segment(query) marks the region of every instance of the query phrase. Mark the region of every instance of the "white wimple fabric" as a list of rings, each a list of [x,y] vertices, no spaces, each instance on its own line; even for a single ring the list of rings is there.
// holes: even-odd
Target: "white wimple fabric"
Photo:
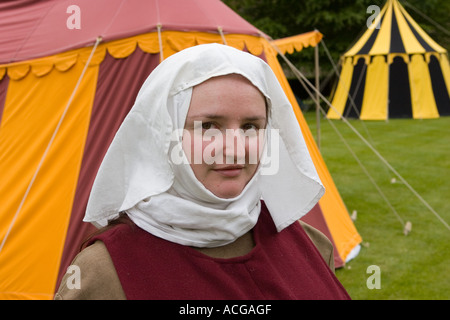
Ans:
[[[84,220],[98,226],[105,226],[107,221],[118,216],[119,212],[125,211],[138,226],[156,236],[180,244],[199,247],[214,247],[228,244],[247,232],[256,224],[260,211],[260,198],[264,199],[276,227],[280,231],[307,213],[318,202],[324,191],[309,154],[293,110],[281,87],[269,66],[259,58],[228,46],[217,44],[205,44],[186,49],[164,60],[149,76],[139,92],[134,105],[119,129],[101,164],[92,188]],[[231,199],[223,199],[214,195],[197,180],[189,165],[174,163],[170,155],[180,147],[181,139],[172,133],[183,128],[191,98],[192,88],[210,78],[234,73],[244,76],[263,93],[269,103],[270,114],[269,118],[270,132],[266,142],[275,141],[267,144],[263,163],[240,195]]]

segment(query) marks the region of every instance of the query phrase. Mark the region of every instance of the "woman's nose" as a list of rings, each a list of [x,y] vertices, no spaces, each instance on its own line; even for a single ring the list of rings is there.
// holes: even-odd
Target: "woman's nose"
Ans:
[[[227,164],[244,164],[245,162],[246,151],[245,148],[245,132],[241,129],[226,129],[224,141],[224,145],[223,149],[225,160]]]

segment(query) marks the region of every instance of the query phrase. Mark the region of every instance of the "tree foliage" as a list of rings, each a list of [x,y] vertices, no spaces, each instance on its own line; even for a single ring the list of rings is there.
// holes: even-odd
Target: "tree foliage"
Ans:
[[[338,61],[340,56],[353,44],[366,29],[366,22],[372,13],[366,10],[371,5],[376,5],[382,8],[387,0],[223,0],[223,2],[256,27],[274,39],[286,37],[318,29],[324,36],[323,41],[328,49],[334,62]],[[408,12],[434,40],[449,51],[450,37],[433,23],[424,17],[430,17],[434,22],[447,30],[450,30],[450,0],[411,0],[405,1],[399,0]],[[304,50],[301,52],[293,55],[289,58],[309,77],[313,77],[314,61],[314,50]],[[322,47],[320,47],[321,78],[325,78],[332,70],[332,64]]]

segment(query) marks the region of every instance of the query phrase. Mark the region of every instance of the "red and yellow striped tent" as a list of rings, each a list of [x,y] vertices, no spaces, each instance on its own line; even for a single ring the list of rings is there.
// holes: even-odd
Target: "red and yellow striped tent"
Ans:
[[[85,237],[95,229],[82,221],[90,189],[101,161],[118,127],[132,105],[142,83],[161,60],[182,49],[202,43],[219,42],[247,51],[263,58],[269,63],[278,77],[293,105],[296,116],[305,136],[313,159],[327,190],[320,202],[305,218],[322,230],[333,240],[336,250],[336,265],[341,266],[351,250],[358,246],[361,241],[303,117],[277,59],[275,51],[266,36],[219,1],[183,0],[69,0],[49,0],[39,1],[20,0],[0,4],[0,108],[0,239],[0,299],[51,299],[60,280]],[[308,35],[296,37],[296,41],[304,41],[305,46],[318,44]]]

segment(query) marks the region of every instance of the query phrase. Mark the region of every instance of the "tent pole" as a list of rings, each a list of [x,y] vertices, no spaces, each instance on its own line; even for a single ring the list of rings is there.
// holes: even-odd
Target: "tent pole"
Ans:
[[[319,47],[317,44],[315,47],[315,79],[316,93],[315,91],[316,99],[316,123],[317,135],[316,140],[318,149],[320,150],[320,101],[319,92],[320,88],[319,73]]]

